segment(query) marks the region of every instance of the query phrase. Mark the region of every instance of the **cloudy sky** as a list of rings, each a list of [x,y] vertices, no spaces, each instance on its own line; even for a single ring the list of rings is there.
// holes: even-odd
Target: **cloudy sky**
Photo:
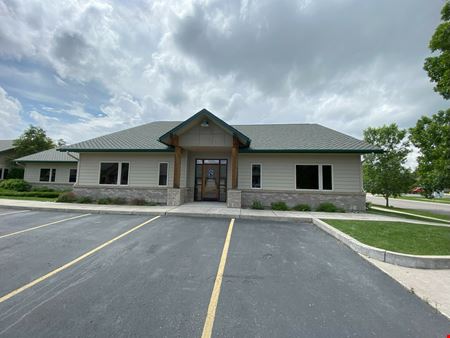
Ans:
[[[394,122],[403,127],[411,127],[419,116],[432,114],[449,105],[432,91],[432,85],[422,68],[425,57],[429,55],[428,42],[439,21],[444,0],[274,0],[136,1],[62,1],[0,0],[0,139],[17,137],[28,124],[40,125],[55,139],[63,138],[70,143],[155,120],[178,120],[186,118],[205,107],[230,123],[263,123],[316,122],[360,138],[364,128]]]

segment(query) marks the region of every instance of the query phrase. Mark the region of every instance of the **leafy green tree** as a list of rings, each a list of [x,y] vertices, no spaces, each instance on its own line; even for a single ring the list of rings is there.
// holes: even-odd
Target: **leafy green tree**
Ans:
[[[446,99],[450,99],[450,2],[447,0],[441,12],[441,18],[443,22],[437,27],[430,41],[429,46],[432,52],[437,52],[439,55],[428,57],[425,61],[424,68],[427,72],[432,82],[436,83],[434,90],[440,94]]]
[[[413,176],[410,170],[404,166],[406,162],[408,153],[410,152],[409,146],[409,142],[406,137],[407,130],[400,130],[396,124],[393,124],[375,128],[368,127],[364,132],[364,140],[369,143],[379,147],[383,150],[383,153],[369,154],[364,156],[363,170],[365,190],[373,194],[380,194],[386,199],[386,206],[389,206],[389,198],[398,196],[408,191],[413,183]]]
[[[15,152],[16,158],[22,157],[42,151],[50,149],[56,147],[52,139],[46,135],[46,131],[41,128],[36,126],[30,125],[23,133],[18,139],[14,140],[13,144],[15,148]]]
[[[418,165],[417,172],[419,184],[425,191],[425,196],[431,198],[434,191],[440,191],[446,188],[450,187],[450,108],[445,111],[440,111],[436,114],[432,115],[432,117],[424,116],[417,121],[416,126],[410,129],[410,140],[420,151],[418,158]]]

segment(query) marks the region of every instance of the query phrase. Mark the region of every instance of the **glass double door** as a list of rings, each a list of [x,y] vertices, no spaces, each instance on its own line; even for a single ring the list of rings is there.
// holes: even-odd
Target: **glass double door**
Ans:
[[[227,173],[227,160],[223,159],[221,160],[217,159],[197,159],[195,163],[195,201],[219,201],[226,202]]]

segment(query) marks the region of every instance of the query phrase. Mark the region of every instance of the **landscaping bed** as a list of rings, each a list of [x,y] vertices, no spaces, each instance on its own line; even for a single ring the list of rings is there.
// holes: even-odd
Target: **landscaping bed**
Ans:
[[[401,222],[371,221],[361,220],[344,220],[328,219],[323,221],[341,231],[351,236],[357,240],[365,244],[382,249],[402,253],[418,255],[450,255],[450,227],[437,226],[422,224],[416,224]]]

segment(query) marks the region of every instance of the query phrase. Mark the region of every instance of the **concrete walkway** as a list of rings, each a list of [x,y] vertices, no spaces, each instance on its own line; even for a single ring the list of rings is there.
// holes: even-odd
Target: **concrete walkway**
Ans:
[[[417,269],[404,267],[390,264],[360,255],[365,259],[396,280],[406,288],[428,303],[450,319],[450,270],[443,270]]]
[[[302,221],[311,222],[313,218],[326,219],[368,220],[383,221],[399,221],[418,224],[426,224],[442,226],[446,226],[445,224],[380,215],[364,213],[336,213],[314,212],[283,211],[228,208],[225,203],[215,202],[197,202],[184,204],[180,206],[142,206],[120,205],[109,205],[66,203],[47,202],[24,200],[0,199],[0,207],[41,210],[54,210],[72,212],[80,212],[122,214],[155,215],[165,215],[211,217],[217,217],[255,219],[261,219],[287,221]]]

